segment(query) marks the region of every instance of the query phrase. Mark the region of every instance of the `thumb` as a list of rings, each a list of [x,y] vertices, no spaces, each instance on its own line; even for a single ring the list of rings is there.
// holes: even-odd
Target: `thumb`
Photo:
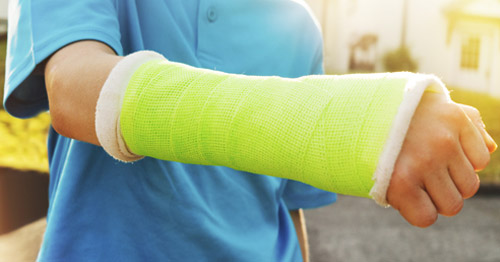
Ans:
[[[496,150],[498,146],[497,145],[493,139],[488,133],[485,128],[485,124],[483,122],[481,118],[480,112],[475,108],[474,107],[462,104],[459,104],[462,109],[466,114],[477,129],[481,134],[486,145],[490,153],[492,153]]]

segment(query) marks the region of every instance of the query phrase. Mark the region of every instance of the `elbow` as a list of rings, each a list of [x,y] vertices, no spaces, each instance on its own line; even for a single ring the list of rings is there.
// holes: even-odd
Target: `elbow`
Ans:
[[[100,91],[111,70],[121,58],[115,55],[111,49],[102,43],[93,41],[81,41],[69,45],[54,53],[47,61],[44,71],[45,80],[53,128],[60,134],[67,137],[94,144],[99,146],[95,130],[95,110]]]
[[[52,128],[59,134],[65,136],[65,137],[74,138],[71,134],[70,130],[67,126],[64,116],[62,112],[57,112],[57,110],[51,110],[53,109],[50,110],[51,122]]]
[[[95,130],[95,113],[97,101],[102,87],[110,72],[121,58],[115,55],[112,50],[105,45],[101,43],[93,41],[82,41],[67,46],[53,54],[48,60],[44,72],[45,79],[53,128],[60,134],[67,137],[97,145],[99,144]]]
[[[56,132],[63,136],[70,138],[87,142],[97,144],[97,140],[94,129],[94,117],[95,107],[89,99],[89,95],[84,92],[80,92],[80,88],[76,87],[80,84],[71,80],[74,78],[68,77],[72,74],[62,67],[54,67],[45,69],[45,79],[50,111],[52,122],[52,126]]]
[[[65,88],[64,80],[63,73],[59,72],[56,68],[47,68],[45,72],[45,81],[46,89],[48,97],[49,105],[49,109],[51,117],[52,125],[56,132],[62,135],[67,137],[71,137],[70,128],[68,128],[68,113],[66,109],[65,102],[68,98],[64,98]]]

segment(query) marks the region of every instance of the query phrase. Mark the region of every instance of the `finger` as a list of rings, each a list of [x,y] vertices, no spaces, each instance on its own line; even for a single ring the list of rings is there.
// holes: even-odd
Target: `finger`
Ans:
[[[450,176],[454,183],[456,187],[464,199],[468,199],[477,193],[480,185],[480,181],[478,176],[474,170],[473,166],[472,166],[463,152],[456,154],[456,156],[450,164],[449,169]]]
[[[479,112],[476,108],[466,105],[460,104],[461,107],[466,114],[477,129],[480,133],[490,153],[492,153],[496,150],[498,146],[497,145],[493,139],[486,130],[484,122],[483,122]]]
[[[427,227],[433,224],[437,218],[437,210],[427,193],[423,188],[423,181],[420,183],[417,178],[418,177],[416,173],[410,172],[409,163],[403,159],[398,159],[399,162],[403,162],[404,165],[400,165],[393,174],[387,193],[387,201],[393,208],[399,211],[401,215],[412,225],[420,227]]]
[[[427,179],[425,182],[425,188],[436,208],[438,213],[447,216],[453,216],[459,213],[463,206],[463,199],[461,194],[454,183],[450,176],[447,169],[440,172],[426,177]]]
[[[399,211],[402,216],[411,224],[415,226],[424,228],[434,224],[438,217],[437,209],[436,208],[428,194],[421,188],[415,188],[415,189],[407,191],[405,195],[401,196],[401,200],[406,204],[399,206]]]
[[[461,130],[459,136],[463,151],[475,170],[479,171],[485,168],[489,164],[490,156],[489,151],[484,142],[481,135],[477,129],[470,120],[465,120]]]

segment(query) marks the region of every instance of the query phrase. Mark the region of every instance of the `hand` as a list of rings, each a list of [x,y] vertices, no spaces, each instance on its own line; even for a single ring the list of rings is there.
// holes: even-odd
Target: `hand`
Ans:
[[[431,226],[436,220],[439,214],[450,216],[456,215],[462,209],[464,199],[470,198],[477,192],[480,183],[476,172],[486,167],[490,159],[489,153],[496,149],[496,145],[485,130],[478,111],[471,107],[447,101],[443,95],[434,93],[425,93],[414,115],[397,161],[387,193],[387,199],[390,205],[397,210],[410,224],[421,227]]]

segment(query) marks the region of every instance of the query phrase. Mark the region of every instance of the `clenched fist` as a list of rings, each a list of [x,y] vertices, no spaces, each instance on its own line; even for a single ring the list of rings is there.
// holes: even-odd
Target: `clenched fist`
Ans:
[[[478,190],[480,182],[476,172],[486,167],[490,160],[490,155],[497,147],[495,143],[485,130],[478,111],[474,108],[448,101],[444,96],[434,93],[425,93],[419,106],[414,115],[397,161],[387,193],[387,200],[392,207],[398,210],[403,217],[414,226],[425,227],[432,225],[436,220],[439,214],[450,216],[456,215],[462,208],[464,199],[472,197]]]

